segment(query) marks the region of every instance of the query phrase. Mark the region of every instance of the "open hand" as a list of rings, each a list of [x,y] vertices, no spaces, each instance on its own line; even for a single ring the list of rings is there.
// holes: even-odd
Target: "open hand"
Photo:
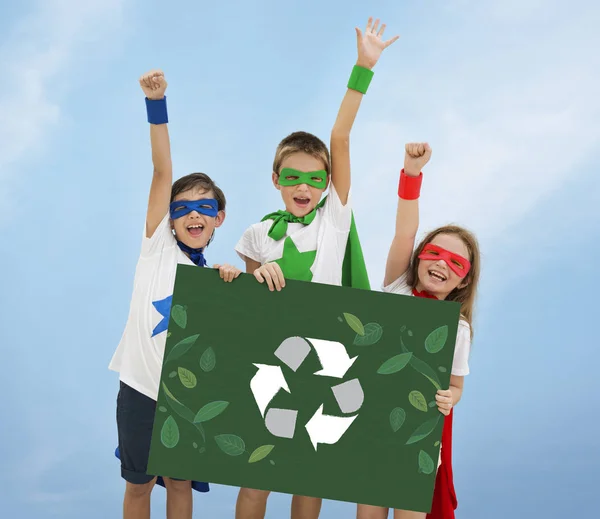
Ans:
[[[155,100],[159,100],[163,98],[167,87],[167,83],[165,79],[164,74],[161,70],[153,70],[141,76],[139,80],[141,88],[148,99]]]
[[[438,390],[436,396],[436,401],[438,409],[445,416],[449,415],[453,405],[452,402],[452,394],[450,390]]]
[[[271,291],[275,290],[280,291],[285,285],[285,279],[283,273],[279,264],[273,262],[271,263],[266,263],[254,271],[254,275],[260,283],[266,282]]]
[[[231,265],[227,264],[219,265],[218,264],[213,266],[214,269],[218,269],[221,278],[226,282],[230,282],[237,278],[242,272],[241,270]]]
[[[405,151],[404,170],[407,175],[418,176],[431,157],[432,151],[428,143],[408,143],[405,147]]]
[[[382,37],[387,25],[383,24],[379,27],[380,20],[378,18],[373,25],[373,18],[370,16],[364,33],[357,27],[355,28],[357,35],[358,59],[356,64],[368,69],[372,69],[379,59],[383,50],[400,38],[396,36],[386,41],[382,41]]]

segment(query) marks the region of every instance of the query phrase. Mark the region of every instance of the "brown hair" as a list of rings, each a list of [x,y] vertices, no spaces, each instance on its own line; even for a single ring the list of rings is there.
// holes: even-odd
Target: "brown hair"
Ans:
[[[303,131],[299,131],[291,134],[284,138],[279,144],[277,148],[273,164],[273,171],[278,175],[282,162],[289,156],[298,152],[303,152],[323,161],[327,173],[329,174],[330,170],[330,156],[328,148],[323,141],[314,135]]]
[[[209,176],[204,173],[196,172],[180,178],[172,184],[170,201],[172,202],[177,195],[191,189],[201,189],[207,191],[212,191],[217,202],[219,211],[224,211],[226,206],[226,199],[223,192]],[[209,239],[206,245],[207,246],[212,242],[214,235],[214,230],[212,235]]]
[[[444,234],[452,234],[458,236],[465,244],[469,252],[469,260],[471,264],[471,268],[465,279],[460,284],[467,283],[463,288],[456,287],[446,298],[447,301],[453,301],[461,303],[461,317],[469,323],[470,327],[471,340],[473,336],[473,312],[480,272],[480,252],[478,242],[475,236],[469,231],[461,227],[453,225],[448,225],[436,229],[430,232],[419,244],[413,253],[407,276],[407,282],[412,288],[416,287],[418,280],[418,269],[419,261],[418,257],[425,245],[431,242],[437,235]]]
[[[174,182],[172,186],[170,202],[172,202],[178,194],[191,189],[202,189],[206,191],[212,191],[214,194],[218,204],[218,211],[225,211],[226,199],[224,194],[222,191],[210,177],[204,173],[192,173],[181,178]]]

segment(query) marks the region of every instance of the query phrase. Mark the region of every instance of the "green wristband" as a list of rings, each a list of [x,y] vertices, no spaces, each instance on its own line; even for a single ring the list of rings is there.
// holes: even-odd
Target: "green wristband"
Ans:
[[[354,65],[347,87],[349,89],[355,90],[363,94],[366,94],[374,73],[373,71],[358,65]]]

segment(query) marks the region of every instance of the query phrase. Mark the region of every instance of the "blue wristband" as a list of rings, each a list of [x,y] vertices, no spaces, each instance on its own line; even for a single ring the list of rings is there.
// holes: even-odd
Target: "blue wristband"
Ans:
[[[168,117],[166,101],[166,95],[162,99],[158,100],[152,100],[145,98],[147,113],[148,123],[157,125],[162,124],[168,123]]]

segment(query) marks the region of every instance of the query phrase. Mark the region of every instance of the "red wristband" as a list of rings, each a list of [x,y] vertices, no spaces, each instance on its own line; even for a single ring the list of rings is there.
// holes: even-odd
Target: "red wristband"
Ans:
[[[400,174],[398,192],[398,196],[403,199],[408,200],[415,200],[419,198],[423,175],[422,172],[417,176],[412,176],[405,173],[403,168]]]

